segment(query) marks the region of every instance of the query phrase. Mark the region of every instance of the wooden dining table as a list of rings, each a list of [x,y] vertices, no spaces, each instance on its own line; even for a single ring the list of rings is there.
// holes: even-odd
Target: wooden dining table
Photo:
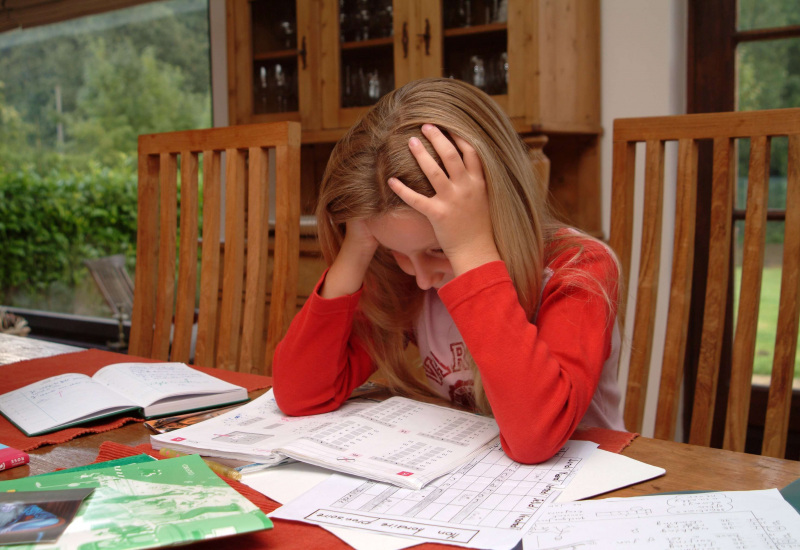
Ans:
[[[724,491],[781,488],[800,478],[800,462],[735,452],[637,436],[620,454],[665,469],[666,475],[601,495],[607,497],[639,496],[667,492],[698,490],[715,490]],[[109,441],[132,447],[149,443],[150,431],[139,421],[106,432],[86,435],[55,445],[46,445],[30,451],[30,464],[0,472],[0,481],[54,471],[58,469],[84,465],[94,462],[101,444]],[[0,338],[0,358],[3,354],[3,340]],[[265,390],[260,390],[251,394],[254,398]],[[0,377],[4,367],[0,363]]]

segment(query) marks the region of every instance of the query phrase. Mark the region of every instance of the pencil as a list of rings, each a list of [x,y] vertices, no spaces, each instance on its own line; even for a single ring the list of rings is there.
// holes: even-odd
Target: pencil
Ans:
[[[242,474],[233,468],[226,466],[205,458],[201,458],[211,470],[219,475],[224,476],[239,481],[242,479]],[[171,458],[175,457],[188,456],[188,454],[166,448],[161,448],[158,453],[165,457]]]

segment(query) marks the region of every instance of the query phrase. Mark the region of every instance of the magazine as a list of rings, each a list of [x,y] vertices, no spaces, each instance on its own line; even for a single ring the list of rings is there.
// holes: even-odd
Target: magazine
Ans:
[[[228,536],[271,528],[272,524],[262,511],[213,473],[198,456],[188,456],[163,460],[111,465],[67,471],[0,482],[0,492],[51,491],[65,489],[94,488],[93,493],[86,500],[55,544],[40,543],[35,545],[14,547],[36,550],[87,548],[113,548],[118,550],[159,547]]]

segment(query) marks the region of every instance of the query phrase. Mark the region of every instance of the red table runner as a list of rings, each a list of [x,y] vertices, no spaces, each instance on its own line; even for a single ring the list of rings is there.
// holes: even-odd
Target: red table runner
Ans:
[[[79,373],[91,376],[99,369],[110,364],[125,362],[161,362],[152,359],[98,350],[87,350],[78,352],[35,359],[0,366],[0,394],[14,390],[49,377],[67,373]],[[0,443],[26,452],[44,445],[62,443],[84,434],[107,432],[131,422],[141,422],[142,418],[130,417],[117,417],[110,420],[104,419],[40,436],[28,437],[5,418],[0,415]],[[269,377],[197,366],[192,367],[198,370],[207,373],[220,379],[246,388],[248,392],[271,387],[273,380]]]

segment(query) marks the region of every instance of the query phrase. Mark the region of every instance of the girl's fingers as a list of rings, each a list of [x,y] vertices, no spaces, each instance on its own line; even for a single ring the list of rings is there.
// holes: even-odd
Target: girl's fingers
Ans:
[[[464,172],[465,166],[460,154],[456,147],[439,128],[431,124],[423,124],[421,130],[431,143],[443,162],[445,169],[451,178],[458,177]]]
[[[388,180],[389,187],[409,206],[422,214],[427,216],[429,198],[414,191],[408,187],[396,178],[393,177]]]
[[[409,141],[409,147],[412,154],[415,158],[421,169],[432,185],[437,192],[441,190],[443,185],[447,183],[448,179],[448,175],[438,164],[428,152],[418,138],[412,137]]]
[[[452,135],[453,139],[461,152],[463,159],[463,163],[468,173],[482,173],[483,168],[478,155],[474,148],[464,139],[456,135]]]

